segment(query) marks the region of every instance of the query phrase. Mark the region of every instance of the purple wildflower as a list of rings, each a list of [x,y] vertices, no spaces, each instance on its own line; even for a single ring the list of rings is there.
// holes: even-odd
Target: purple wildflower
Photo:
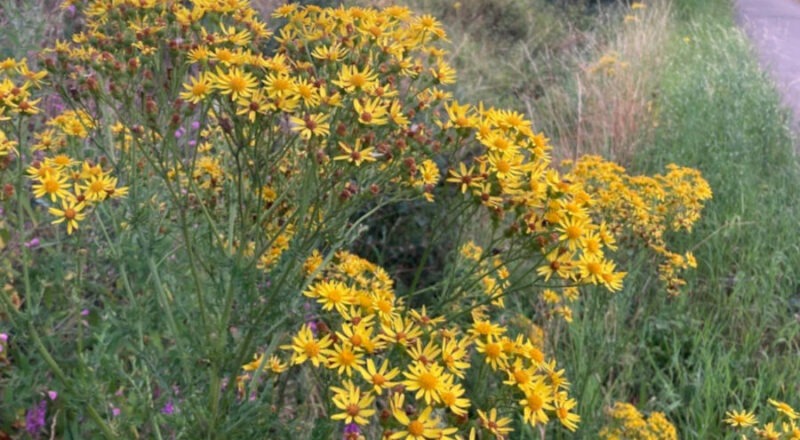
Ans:
[[[344,432],[344,437],[343,435],[344,440],[356,439],[360,437],[361,432],[359,426],[355,423],[350,423],[345,425]]]
[[[175,409],[174,405],[172,401],[173,400],[169,400],[164,406],[161,410],[161,413],[167,415],[171,415],[174,413]]]
[[[30,249],[31,248],[35,248],[39,246],[40,244],[40,239],[35,237],[29,241],[24,243],[25,246]]]
[[[34,438],[38,438],[45,425],[45,419],[47,407],[47,403],[45,400],[41,400],[37,406],[35,406],[27,411],[25,421],[25,428],[29,435]]]

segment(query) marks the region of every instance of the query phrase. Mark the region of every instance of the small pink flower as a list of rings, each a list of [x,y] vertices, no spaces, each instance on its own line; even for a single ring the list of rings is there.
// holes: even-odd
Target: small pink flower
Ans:
[[[57,396],[58,398],[58,393],[55,391],[52,390],[47,392],[48,396],[52,402],[53,401],[56,400]]]

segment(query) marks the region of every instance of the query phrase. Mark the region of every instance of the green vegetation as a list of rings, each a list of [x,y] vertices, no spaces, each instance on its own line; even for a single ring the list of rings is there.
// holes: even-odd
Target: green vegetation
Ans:
[[[223,6],[201,25],[220,33],[219,22],[231,27],[211,47],[288,53],[290,62],[270,60],[270,69],[289,71],[294,85],[281,92],[254,58],[216,70],[184,48],[129,32],[130,41],[144,41],[131,68],[129,42],[104,43],[122,67],[92,66],[99,74],[70,77],[85,67],[73,56],[74,70],[50,67],[50,79],[61,84],[62,122],[48,125],[40,114],[28,124],[4,122],[0,147],[3,216],[0,220],[0,334],[0,432],[30,438],[21,424],[44,401],[55,431],[69,439],[90,436],[247,438],[257,435],[316,439],[340,437],[349,402],[364,403],[361,433],[372,439],[387,429],[412,431],[422,425],[432,437],[448,424],[464,435],[472,426],[489,439],[488,419],[515,428],[510,439],[592,438],[650,415],[651,430],[670,438],[667,419],[682,439],[741,438],[724,420],[729,410],[755,411],[764,423],[777,417],[769,398],[800,406],[800,171],[786,109],[733,20],[730,0],[652,0],[643,3],[539,0],[413,0],[414,10],[435,14],[447,29],[451,53],[433,51],[438,24],[419,21],[397,33],[415,42],[409,50],[425,81],[375,45],[366,26],[353,36],[345,25],[335,29],[360,45],[330,62],[290,40],[279,43],[230,33],[243,22]],[[627,276],[619,292],[611,281],[570,274],[561,285],[545,284],[539,271],[551,241],[581,249],[570,263],[589,273],[585,249],[566,238],[568,224],[594,231],[589,224],[543,221],[520,233],[536,215],[572,216],[567,206],[583,198],[573,179],[595,196],[596,184],[564,163],[554,177],[532,173],[547,190],[529,206],[518,202],[498,162],[470,132],[484,123],[508,138],[520,139],[532,168],[551,166],[534,132],[549,136],[554,164],[595,154],[624,165],[630,175],[656,176],[672,164],[699,170],[715,194],[690,232],[659,229],[672,251],[693,253],[698,267],[681,275],[687,282],[679,295],[669,295],[651,242],[625,229],[618,231],[619,251],[607,254]],[[484,315],[470,312],[505,295],[506,308],[486,309],[486,322],[523,339],[558,369],[534,368],[552,405],[575,406],[581,424],[549,407],[550,422],[531,427],[517,403],[522,395],[501,385],[507,373],[489,371],[504,362],[488,355],[503,339],[477,331]],[[74,199],[64,195],[60,205],[29,193],[48,176],[24,177],[31,146],[44,126],[64,145],[75,182],[62,192],[88,192],[92,181],[103,184],[76,231],[49,222]],[[63,33],[82,30],[50,1],[0,0],[0,59],[28,57]],[[416,400],[408,393],[373,389],[357,363],[375,359],[400,368],[395,382],[423,390],[432,379],[443,386]],[[448,90],[462,103],[482,103],[527,113],[535,132],[519,130],[514,112],[478,112],[463,106],[466,126],[457,126]],[[466,366],[439,371],[418,357],[438,357],[448,338],[466,348]],[[204,45],[206,36],[170,17],[167,34]],[[611,203],[590,212],[593,221],[635,223]],[[376,356],[342,342],[357,330],[379,347]],[[470,404],[444,405],[440,392],[457,393],[461,384]],[[325,351],[292,365],[309,341]],[[433,419],[413,428],[408,422],[434,406]],[[365,63],[362,88],[346,66]],[[330,16],[294,31],[307,36]],[[265,0],[252,6],[268,14],[277,2]],[[558,308],[548,303],[543,287],[553,286]],[[58,107],[46,98],[39,104],[44,115]],[[106,89],[115,80],[140,91]],[[258,20],[247,11],[246,28],[258,29]],[[9,97],[8,114],[19,114],[19,103]],[[188,79],[208,82],[196,95]],[[12,62],[9,79],[26,81]],[[532,351],[514,358],[534,366]],[[453,173],[470,174],[471,183],[452,179]],[[460,78],[449,88],[451,63]],[[100,161],[99,177],[85,174]],[[150,77],[139,85],[139,73],[147,68]],[[398,95],[373,92],[377,84]],[[300,3],[335,6],[335,0]],[[485,177],[472,173],[484,161]],[[302,98],[298,83],[313,91]],[[384,115],[394,100],[398,113]],[[477,411],[498,409],[498,418]],[[265,106],[254,111],[249,97]],[[492,178],[486,190],[475,184]]]

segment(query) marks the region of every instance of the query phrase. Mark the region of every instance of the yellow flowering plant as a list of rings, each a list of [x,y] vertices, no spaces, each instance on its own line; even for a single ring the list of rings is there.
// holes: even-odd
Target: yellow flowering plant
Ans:
[[[396,5],[382,9],[282,5],[266,21],[244,0],[70,0],[63,3],[86,20],[82,30],[38,55],[42,71],[30,71],[24,61],[0,63],[0,156],[5,180],[13,162],[17,261],[9,285],[23,292],[21,301],[3,301],[4,312],[22,335],[20,357],[39,371],[50,371],[62,384],[72,406],[61,415],[64,427],[89,417],[81,436],[248,438],[266,433],[280,439],[301,431],[320,437],[415,439],[508,438],[518,431],[578,430],[580,404],[547,336],[555,317],[570,323],[579,296],[593,288],[620,291],[625,274],[612,257],[618,240],[634,235],[663,259],[660,272],[671,293],[684,284],[677,274],[696,263],[690,255],[667,251],[665,231],[691,229],[711,191],[698,172],[672,166],[664,176],[633,178],[612,164],[591,156],[560,167],[552,165],[550,141],[519,112],[457,102],[447,87],[457,81],[445,51],[446,35],[437,19]],[[440,271],[423,278],[425,256],[409,282],[400,284],[380,248],[374,251],[378,265],[352,251],[385,210],[414,202],[448,213],[435,224],[453,238],[425,243],[426,251],[440,245],[446,255]],[[44,112],[35,91],[44,86],[58,104]],[[35,232],[47,243],[43,250],[27,245]],[[535,306],[528,318],[515,309]],[[69,337],[57,340],[62,324]]]

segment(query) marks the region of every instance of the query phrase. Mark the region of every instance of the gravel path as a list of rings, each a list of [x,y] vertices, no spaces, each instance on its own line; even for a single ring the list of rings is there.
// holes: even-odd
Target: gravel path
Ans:
[[[761,62],[771,73],[783,95],[785,104],[793,110],[795,132],[800,134],[800,1],[794,0],[736,0],[738,20],[750,37],[758,51]]]

